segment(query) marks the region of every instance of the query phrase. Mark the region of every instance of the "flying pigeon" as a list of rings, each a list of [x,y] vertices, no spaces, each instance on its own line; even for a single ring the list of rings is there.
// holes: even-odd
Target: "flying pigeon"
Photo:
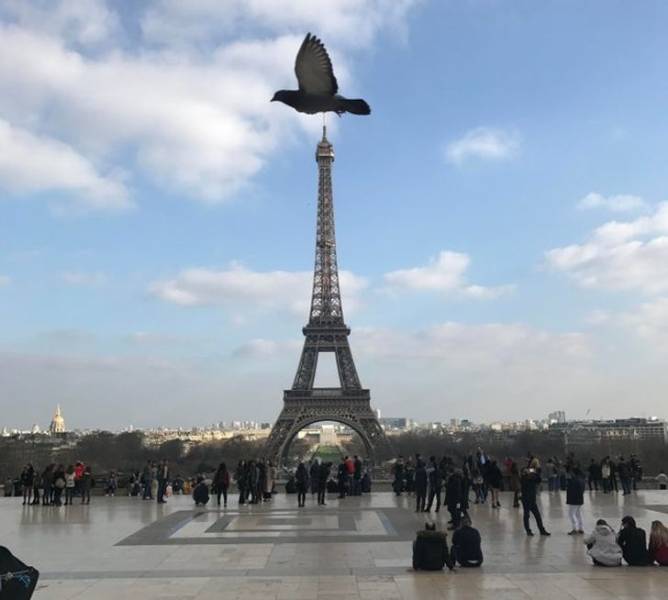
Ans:
[[[333,72],[331,60],[321,40],[308,32],[298,52],[295,63],[295,71],[299,85],[299,90],[281,90],[276,92],[271,101],[280,101],[303,113],[312,114],[323,112],[334,112],[340,115],[346,112],[359,115],[368,115],[371,111],[367,102],[362,99],[348,99],[338,95],[338,84]]]

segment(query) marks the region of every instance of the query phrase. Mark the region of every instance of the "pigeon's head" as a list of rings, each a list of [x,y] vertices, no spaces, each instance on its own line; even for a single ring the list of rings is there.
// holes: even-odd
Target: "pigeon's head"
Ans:
[[[291,90],[278,90],[274,95],[271,102],[277,101],[282,102],[290,106],[294,107],[297,101],[295,95],[299,96],[299,92]]]

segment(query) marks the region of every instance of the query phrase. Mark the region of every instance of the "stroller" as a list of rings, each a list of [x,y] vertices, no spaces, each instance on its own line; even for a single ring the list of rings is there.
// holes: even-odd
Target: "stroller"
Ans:
[[[15,557],[6,547],[0,546],[0,600],[29,600],[32,596],[39,577],[39,572],[35,569],[26,565]]]

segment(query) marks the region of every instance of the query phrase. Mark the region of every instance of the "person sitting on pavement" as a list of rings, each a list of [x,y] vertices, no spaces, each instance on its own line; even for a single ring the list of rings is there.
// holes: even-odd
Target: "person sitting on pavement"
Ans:
[[[200,475],[197,479],[197,483],[193,490],[193,499],[195,502],[196,506],[204,506],[208,503],[209,499],[209,487]]]
[[[596,523],[595,529],[587,536],[582,540],[587,547],[587,554],[592,558],[594,565],[609,567],[620,566],[622,561],[623,554],[622,549],[617,542],[616,536],[614,530],[609,526],[605,520],[599,519]]]
[[[451,552],[452,562],[454,566],[458,563],[463,567],[479,567],[483,561],[483,556],[481,546],[481,537],[479,531],[471,526],[471,521],[468,516],[464,516],[461,521],[460,527],[453,533]]]
[[[652,522],[649,541],[649,557],[651,562],[655,562],[661,566],[668,566],[668,529],[660,521],[656,520]]]
[[[416,570],[442,570],[446,564],[451,571],[454,568],[447,545],[447,536],[445,532],[437,531],[435,523],[425,523],[425,529],[417,532],[416,538],[413,544],[413,568]]]
[[[622,527],[617,537],[617,543],[621,546],[624,560],[631,566],[648,566],[650,562],[647,547],[645,530],[637,526],[634,518],[630,516],[625,516],[622,520]]]

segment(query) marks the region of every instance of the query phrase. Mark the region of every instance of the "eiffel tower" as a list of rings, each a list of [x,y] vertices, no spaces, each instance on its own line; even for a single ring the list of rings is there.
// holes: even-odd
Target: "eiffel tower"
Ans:
[[[333,146],[326,137],[326,128],[323,126],[323,136],[317,147],[316,153],[319,175],[317,225],[313,286],[309,322],[303,329],[305,341],[292,389],[284,391],[284,406],[266,443],[265,456],[285,464],[290,444],[300,430],[315,422],[324,421],[335,421],[350,427],[360,435],[370,460],[382,449],[387,449],[387,440],[377,418],[370,405],[370,392],[361,386],[348,341],[351,329],[344,323],[337,262],[332,185]],[[340,386],[336,388],[315,388],[314,383],[319,353],[330,352],[335,354]]]

